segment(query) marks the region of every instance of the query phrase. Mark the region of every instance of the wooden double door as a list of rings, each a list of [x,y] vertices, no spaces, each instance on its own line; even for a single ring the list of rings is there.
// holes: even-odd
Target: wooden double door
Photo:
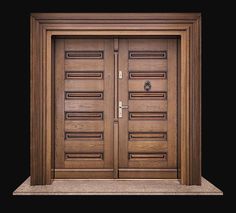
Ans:
[[[178,60],[177,39],[173,38],[111,38],[61,38],[55,39],[55,171],[55,178],[177,178],[177,140],[178,136],[177,125],[177,74]]]

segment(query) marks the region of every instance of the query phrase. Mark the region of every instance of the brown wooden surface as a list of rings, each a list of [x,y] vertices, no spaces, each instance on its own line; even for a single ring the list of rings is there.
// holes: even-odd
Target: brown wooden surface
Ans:
[[[120,163],[119,168],[136,168],[135,174],[138,174],[138,169],[156,168],[175,169],[176,174],[168,177],[177,178],[177,87],[177,39],[120,39],[119,59],[121,66],[120,70],[123,72],[123,78],[119,80],[119,99],[124,105],[128,105],[128,109],[123,109],[123,116],[120,120],[119,131],[119,146],[119,159]],[[145,117],[141,120],[137,119],[130,120],[129,114],[135,111],[145,115],[149,106],[153,108],[149,114],[149,117]],[[159,72],[161,71],[166,73],[167,79],[150,79],[149,72]],[[142,80],[136,78],[130,78],[130,71],[135,72],[142,72]],[[155,113],[166,113],[166,118],[162,120],[155,120]],[[151,86],[150,91],[145,91],[145,83],[148,81]],[[130,174],[132,178],[134,173],[126,173],[126,179]],[[158,178],[157,172],[152,178]],[[163,173],[161,173],[159,178],[164,178]],[[127,93],[130,93],[127,103]],[[128,55],[128,58],[121,55]],[[144,75],[147,71],[147,76]],[[128,129],[126,126],[128,123]]]
[[[179,137],[182,142],[177,146],[181,148],[181,173],[180,178],[182,184],[200,184],[201,170],[200,152],[201,134],[201,110],[200,106],[201,102],[201,71],[200,60],[201,56],[200,41],[200,31],[201,27],[200,14],[196,13],[186,13],[178,14],[174,13],[146,14],[78,14],[55,14],[44,14],[34,13],[31,17],[31,184],[33,185],[50,183],[50,168],[52,160],[50,155],[51,151],[52,123],[52,111],[49,110],[53,101],[47,101],[52,95],[52,88],[53,84],[49,83],[50,76],[54,77],[51,68],[51,54],[49,53],[51,48],[51,37],[55,35],[157,35],[179,35],[181,40],[181,48],[179,48],[181,55],[181,80],[180,78],[182,90],[180,91],[181,95],[181,121],[179,127],[181,133]],[[150,112],[153,107],[145,106]],[[189,103],[190,110],[184,110]],[[72,108],[76,109],[78,106],[71,104]],[[94,105],[90,110],[96,109]]]
[[[119,96],[118,99],[123,102],[123,105],[128,105],[128,54],[128,40],[124,39],[120,39],[119,42],[119,70],[122,71],[122,79],[119,79],[118,84],[119,91],[118,92]],[[119,119],[119,168],[126,168],[128,165],[128,111],[127,109],[123,109],[123,117]]]
[[[65,172],[67,169],[76,168],[74,169],[87,168],[93,169],[102,168],[106,168],[113,169],[113,111],[114,107],[113,103],[114,97],[113,79],[114,61],[112,56],[113,50],[113,39],[56,39],[55,80],[55,97],[56,101],[55,108],[56,141],[55,178],[61,177],[62,173],[57,174],[58,169],[64,169],[64,174],[70,179],[70,172]],[[90,76],[83,73],[96,73],[97,68],[102,75],[102,78],[95,78],[91,79]],[[104,178],[109,177],[103,172],[98,172],[98,176],[88,173],[87,178],[101,178],[104,173]],[[76,73],[80,73],[79,77],[68,80],[68,73]],[[71,172],[71,178],[74,178],[75,173]],[[87,173],[83,173],[81,177],[85,178]],[[83,78],[90,78],[89,81]]]

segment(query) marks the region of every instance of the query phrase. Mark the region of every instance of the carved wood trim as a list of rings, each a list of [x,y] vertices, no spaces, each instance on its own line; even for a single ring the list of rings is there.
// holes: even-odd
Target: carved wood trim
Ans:
[[[128,137],[129,137],[129,141],[136,141],[151,140],[149,141],[154,140],[167,140],[167,133],[165,132],[129,132]]]
[[[129,79],[131,80],[135,79],[133,80],[140,79],[159,79],[159,80],[163,79],[167,79],[167,72],[165,71],[129,71]]]
[[[69,111],[71,112],[65,112],[65,119],[68,120],[103,120],[103,112],[73,112]]]
[[[77,140],[75,141],[80,140],[103,140],[103,132],[65,132],[65,139],[68,140]]]
[[[167,113],[165,112],[129,112],[129,120],[166,120],[167,118]]]
[[[103,51],[65,51],[65,58],[68,59],[103,59],[104,55]]]
[[[80,14],[76,13],[32,13],[31,18],[31,77],[30,83],[31,85],[30,134],[30,139],[31,143],[30,150],[30,163],[31,185],[50,184],[52,179],[51,172],[53,168],[51,163],[52,117],[53,112],[51,99],[52,95],[52,89],[51,54],[52,36],[63,35],[75,35],[79,36],[84,35],[107,35],[127,35],[146,36],[150,35],[161,36],[180,36],[181,44],[180,50],[181,54],[181,78],[179,79],[181,84],[181,98],[180,103],[181,121],[179,126],[180,130],[181,152],[181,173],[180,178],[182,184],[192,185],[201,183],[201,15],[198,13],[152,13],[103,13],[99,14],[95,13]]]
[[[167,51],[129,51],[129,59],[167,59]]]
[[[68,80],[77,80],[90,79],[88,80],[93,79],[91,80],[96,79],[103,79],[103,71],[85,71],[87,72],[79,71],[65,71],[65,79]]]
[[[65,160],[103,160],[103,154],[101,153],[65,153]]]
[[[65,94],[65,99],[68,100],[102,100],[103,98],[103,92],[82,92],[70,91],[66,91]]]
[[[152,159],[157,160],[167,160],[167,153],[129,153],[129,160],[148,160]]]
[[[155,92],[151,92],[147,91],[149,92],[129,92],[129,99],[132,100],[166,100],[167,98],[167,92],[160,92],[162,91]]]

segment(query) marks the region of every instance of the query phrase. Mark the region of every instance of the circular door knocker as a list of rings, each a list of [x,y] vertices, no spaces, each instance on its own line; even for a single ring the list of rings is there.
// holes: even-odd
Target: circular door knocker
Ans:
[[[150,81],[146,81],[144,85],[144,89],[147,91],[149,91],[151,88],[151,82]]]

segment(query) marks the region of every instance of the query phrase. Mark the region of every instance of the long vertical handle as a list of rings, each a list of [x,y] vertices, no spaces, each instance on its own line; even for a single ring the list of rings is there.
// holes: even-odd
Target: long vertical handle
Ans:
[[[114,119],[117,120],[118,118],[118,106],[117,108],[118,102],[118,81],[117,83],[118,79],[118,53],[115,49],[114,54],[114,103],[115,101],[114,106]]]

